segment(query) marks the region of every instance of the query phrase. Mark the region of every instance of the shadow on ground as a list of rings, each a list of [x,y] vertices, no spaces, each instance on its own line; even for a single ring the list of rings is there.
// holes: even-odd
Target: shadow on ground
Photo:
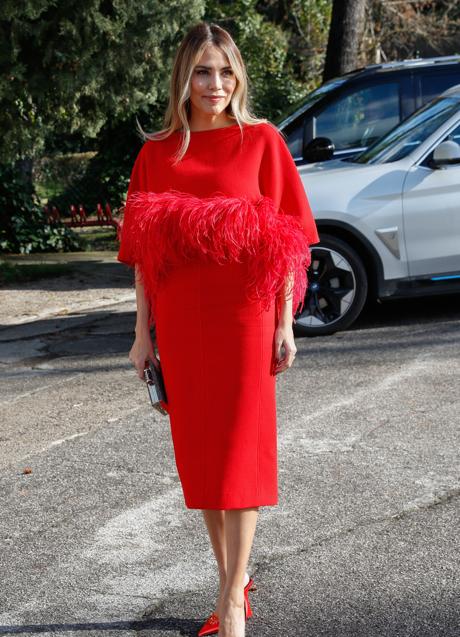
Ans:
[[[127,266],[123,265],[118,262],[96,261],[95,259],[86,261],[82,260],[71,264],[71,272],[58,276],[31,281],[23,281],[2,286],[2,289],[23,291],[31,289],[34,290],[52,291],[85,290],[89,288],[102,289],[109,287],[126,288],[128,289],[133,287],[133,270]]]
[[[460,294],[452,294],[409,299],[388,300],[382,303],[368,302],[357,321],[348,330],[354,330],[396,326],[407,324],[413,324],[430,323],[434,321],[456,321],[460,314]]]

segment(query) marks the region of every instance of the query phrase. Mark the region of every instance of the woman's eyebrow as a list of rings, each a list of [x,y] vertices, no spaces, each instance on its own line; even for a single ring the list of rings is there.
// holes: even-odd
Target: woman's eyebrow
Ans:
[[[211,70],[213,67],[202,65],[196,65],[195,69],[196,68],[203,68],[209,70]],[[231,66],[227,65],[228,66],[221,67],[220,71],[221,70],[231,69]]]

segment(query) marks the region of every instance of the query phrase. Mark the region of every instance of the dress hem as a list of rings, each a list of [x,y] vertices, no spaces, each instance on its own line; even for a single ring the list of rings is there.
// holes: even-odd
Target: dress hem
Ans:
[[[257,503],[253,503],[249,504],[244,502],[235,506],[229,506],[215,505],[211,506],[208,504],[200,505],[196,504],[192,504],[185,502],[186,509],[199,509],[222,510],[228,510],[250,508],[266,506],[275,506],[279,505],[279,501],[268,501],[264,500],[263,502]]]

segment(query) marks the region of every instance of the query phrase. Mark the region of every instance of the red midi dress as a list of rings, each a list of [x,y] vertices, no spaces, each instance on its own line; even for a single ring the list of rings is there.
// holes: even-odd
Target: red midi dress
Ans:
[[[182,132],[176,131],[164,140],[146,140],[134,163],[127,195],[118,260],[132,266],[138,264],[155,327],[158,350],[168,401],[167,405],[176,465],[187,509],[229,509],[278,504],[276,397],[274,366],[274,336],[279,314],[282,287],[289,272],[292,276],[293,314],[303,301],[307,285],[306,270],[310,262],[309,246],[319,241],[315,222],[297,169],[283,137],[272,123],[261,122],[220,128],[193,132],[185,156],[174,166],[174,154],[179,148]]]

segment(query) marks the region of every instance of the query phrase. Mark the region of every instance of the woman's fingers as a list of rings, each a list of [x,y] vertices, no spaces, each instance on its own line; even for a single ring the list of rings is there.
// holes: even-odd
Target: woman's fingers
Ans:
[[[136,360],[135,366],[137,373],[140,379],[144,379],[144,373],[145,365],[145,361],[138,360],[137,362]]]
[[[157,356],[153,353],[152,353],[149,358],[149,359],[153,364],[156,368],[158,370],[159,370],[160,364],[160,362]]]
[[[280,373],[291,367],[293,363],[295,358],[295,354],[290,353],[277,362],[275,369],[275,373]]]
[[[275,374],[281,373],[287,369],[292,365],[295,358],[296,353],[297,349],[292,339],[284,339],[275,339]],[[284,348],[284,355],[281,353]]]
[[[153,345],[150,339],[138,339],[136,338],[130,351],[128,357],[131,362],[135,367],[137,374],[140,379],[144,379],[144,371],[146,364],[150,359],[154,365],[158,366],[158,362],[155,356]]]
[[[147,358],[144,358],[138,361],[138,365],[135,365],[138,372],[139,377],[144,380],[144,370],[149,364],[150,361],[156,368],[158,370],[159,366],[159,362],[153,352],[150,352]]]

